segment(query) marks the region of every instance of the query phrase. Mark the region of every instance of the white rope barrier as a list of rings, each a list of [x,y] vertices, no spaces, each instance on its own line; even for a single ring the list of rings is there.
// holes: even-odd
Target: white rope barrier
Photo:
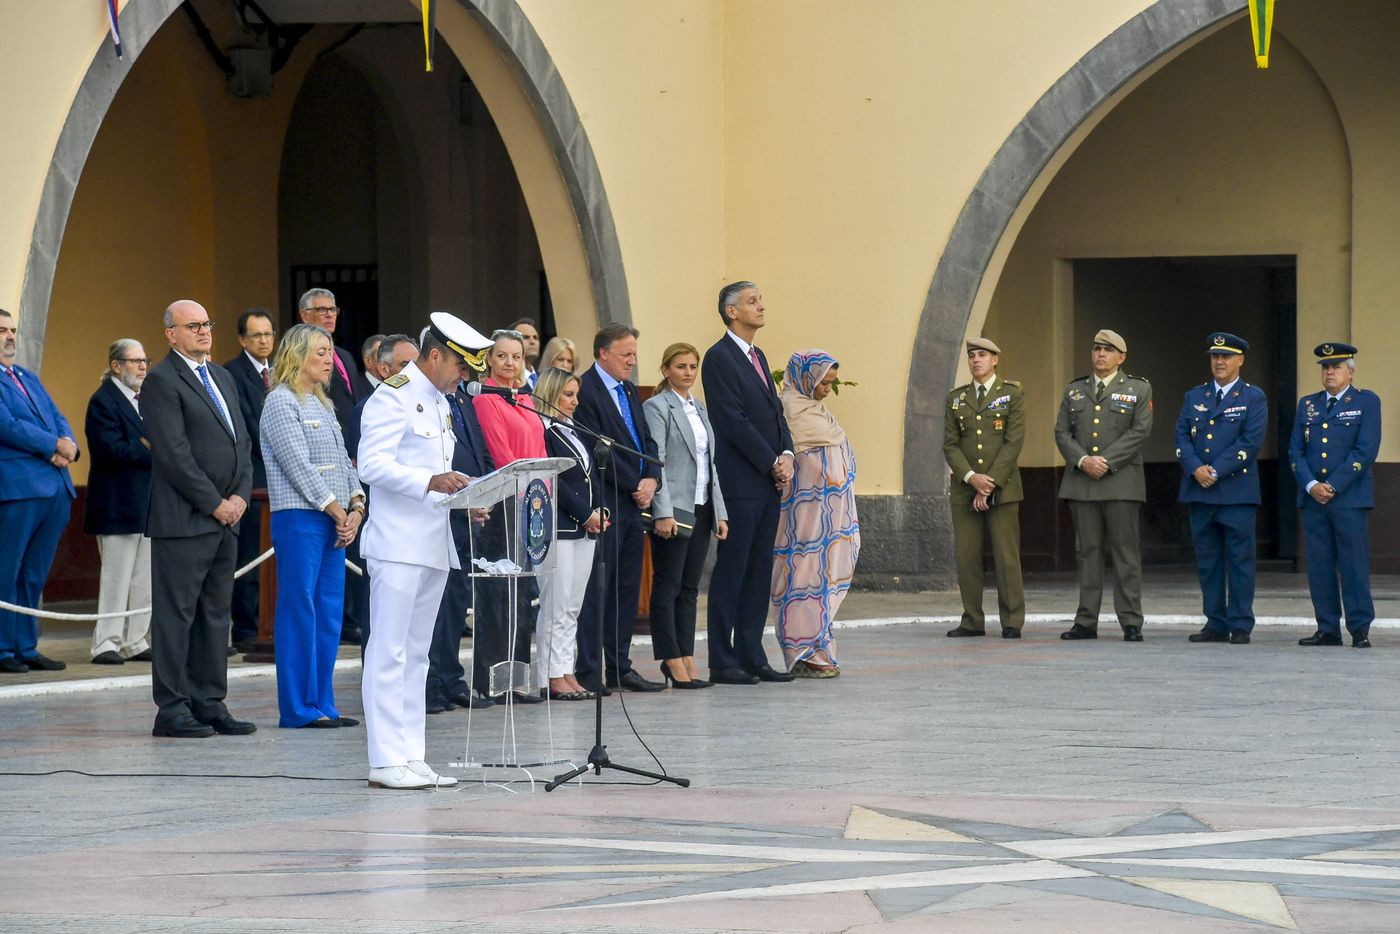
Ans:
[[[19,606],[5,601],[0,601],[0,609],[20,614],[39,618],[68,621],[93,622],[106,619],[124,618],[151,612],[152,606],[130,610],[96,614],[80,614],[49,611]],[[269,548],[262,555],[235,571],[234,580],[239,579],[273,556],[275,552],[275,548]],[[359,576],[365,575],[363,569],[346,559],[344,563],[347,570]]]

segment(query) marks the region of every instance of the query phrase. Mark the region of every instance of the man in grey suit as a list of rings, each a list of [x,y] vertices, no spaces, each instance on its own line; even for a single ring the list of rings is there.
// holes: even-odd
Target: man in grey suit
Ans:
[[[173,350],[150,372],[142,388],[142,412],[153,460],[147,533],[152,540],[152,689],[158,710],[152,735],[187,738],[255,732],[255,724],[233,718],[226,708],[227,654],[238,523],[247,509],[252,483],[250,435],[242,417],[235,382],[227,370],[209,361],[213,325],[203,306],[184,299],[165,309],[165,335]]]
[[[1141,573],[1139,515],[1145,497],[1145,481],[1141,453],[1152,427],[1151,387],[1147,380],[1124,373],[1121,368],[1127,356],[1126,343],[1114,330],[1102,329],[1094,336],[1091,354],[1093,374],[1073,380],[1066,388],[1055,427],[1056,443],[1067,464],[1058,498],[1068,500],[1076,530],[1080,596],[1074,623],[1060,638],[1067,640],[1095,639],[1102,600],[1105,545],[1112,557],[1115,573],[1114,606],[1126,642],[1142,641]]]

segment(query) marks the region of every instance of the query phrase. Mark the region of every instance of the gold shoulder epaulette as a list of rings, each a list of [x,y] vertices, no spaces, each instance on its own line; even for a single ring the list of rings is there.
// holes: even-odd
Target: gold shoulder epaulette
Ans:
[[[409,383],[409,376],[401,372],[390,377],[382,381],[382,384],[391,388],[397,389]]]
[[[1021,389],[1021,385],[1020,381],[1010,380],[1002,380],[1006,385],[1013,386]]]

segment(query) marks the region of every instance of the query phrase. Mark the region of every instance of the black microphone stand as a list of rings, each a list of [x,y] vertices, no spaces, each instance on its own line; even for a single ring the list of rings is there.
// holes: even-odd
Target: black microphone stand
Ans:
[[[553,779],[543,787],[547,793],[593,769],[595,775],[600,775],[605,768],[659,781],[670,782],[684,788],[690,786],[690,779],[656,773],[615,763],[609,757],[603,739],[603,690],[607,667],[604,638],[607,593],[603,535],[601,529],[592,574],[598,597],[598,615],[596,629],[597,648],[601,677],[595,697],[595,731],[594,744],[585,763]],[[564,415],[557,407],[534,396],[535,404],[545,406],[557,413],[562,419],[536,411],[543,421],[567,422],[568,427],[597,441],[592,455],[599,473],[601,488],[610,477],[614,502],[618,499],[616,472],[609,469],[612,449],[618,450],[664,468],[664,462],[583,426]]]

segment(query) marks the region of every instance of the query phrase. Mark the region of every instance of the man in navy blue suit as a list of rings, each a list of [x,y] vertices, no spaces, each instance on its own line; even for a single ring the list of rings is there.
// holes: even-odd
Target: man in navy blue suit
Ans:
[[[225,363],[224,367],[234,379],[238,392],[238,402],[250,437],[254,489],[265,489],[268,483],[260,445],[260,422],[266,394],[271,388],[270,364],[276,341],[276,330],[270,313],[265,308],[253,308],[242,312],[237,323],[237,333],[242,352]],[[258,635],[260,568],[255,568],[234,583],[231,641],[238,647],[250,642]],[[261,555],[261,503],[253,500],[239,526],[237,565],[242,567]]]
[[[705,399],[715,433],[714,444],[716,469],[730,517],[728,537],[718,543],[708,597],[707,621],[709,636],[710,681],[721,684],[750,684],[792,681],[793,673],[772,669],[761,644],[769,607],[774,545],[779,517],[779,487],[791,479],[795,462],[790,434],[765,356],[753,343],[757,330],[765,325],[765,307],[756,284],[743,280],[723,287],[717,305],[728,332],[706,352],[701,370]]]
[[[17,353],[17,324],[10,312],[0,308],[0,478],[0,595],[0,600],[36,609],[63,531],[67,523],[75,490],[67,467],[80,456],[69,425],[34,373],[15,365]],[[61,670],[67,665],[38,653],[38,623],[35,617],[0,609],[0,673],[23,673],[33,670]]]
[[[662,475],[658,466],[614,450],[601,493],[612,524],[601,537],[599,546],[606,571],[602,587],[606,592],[606,611],[602,617],[605,659],[598,659],[597,636],[600,612],[599,580],[591,581],[579,621],[577,679],[588,689],[607,693],[610,686],[645,692],[664,690],[664,683],[647,680],[632,668],[630,648],[640,594],[644,529],[640,513],[649,507]],[[595,364],[580,377],[579,404],[573,419],[580,425],[655,457],[658,449],[651,439],[636,388],[628,379],[636,364],[638,331],[628,325],[610,324],[598,331],[594,341]]]
[[[1175,428],[1176,453],[1183,472],[1178,499],[1188,505],[1206,623],[1200,631],[1189,636],[1189,641],[1248,644],[1254,623],[1253,603],[1256,571],[1255,521],[1260,498],[1258,453],[1265,437],[1268,415],[1264,391],[1239,379],[1248,345],[1240,336],[1218,331],[1208,337],[1208,351],[1213,379],[1187,392]]]
[[[1376,393],[1353,386],[1356,346],[1335,341],[1317,346],[1313,351],[1321,368],[1323,390],[1300,399],[1289,446],[1289,461],[1297,481],[1311,596],[1318,630],[1298,642],[1304,646],[1341,646],[1340,630],[1343,607],[1353,647],[1370,648],[1369,629],[1375,615],[1369,575],[1368,513],[1374,505],[1372,471],[1381,444],[1381,403]]]

